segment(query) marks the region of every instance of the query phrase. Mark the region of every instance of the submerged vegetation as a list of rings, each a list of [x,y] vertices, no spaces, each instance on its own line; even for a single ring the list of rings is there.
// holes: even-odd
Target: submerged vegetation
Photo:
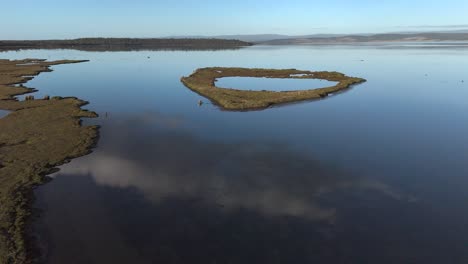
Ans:
[[[73,158],[87,154],[95,143],[99,129],[95,126],[82,127],[80,119],[84,117],[96,117],[96,113],[85,111],[80,108],[88,102],[75,98],[47,97],[38,100],[28,95],[24,101],[19,101],[13,96],[36,91],[21,85],[41,72],[50,71],[49,66],[53,65],[83,62],[67,60],[48,62],[41,60],[27,59],[14,61],[0,60],[0,109],[12,111],[5,117],[0,119],[0,263],[31,263],[33,259],[33,244],[27,230],[30,219],[33,194],[33,188],[45,182],[47,175],[57,170],[56,166],[63,164]]]
[[[190,76],[181,78],[182,83],[187,87],[203,96],[208,98],[218,105],[227,110],[249,110],[266,108],[273,105],[322,98],[330,94],[344,90],[355,84],[361,83],[366,81],[365,79],[347,76],[338,72],[334,72],[320,71],[316,72],[291,69],[260,69],[238,68],[211,67],[198,69]],[[216,80],[223,77],[254,77],[277,78],[304,79],[320,79],[337,82],[334,86],[322,88],[305,90],[274,92],[276,91],[252,91],[218,87],[215,84]]]

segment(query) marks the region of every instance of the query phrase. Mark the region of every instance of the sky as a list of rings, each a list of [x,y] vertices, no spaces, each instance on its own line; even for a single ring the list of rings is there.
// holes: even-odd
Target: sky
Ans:
[[[1,11],[0,20],[0,39],[60,39],[84,37],[156,37],[179,36],[206,36],[240,34],[275,34],[298,35],[325,33],[336,33],[343,34],[411,31],[450,30],[468,29],[468,0],[378,0],[324,0],[320,1],[308,0],[270,1],[264,0],[238,0],[234,1],[216,0],[92,0],[0,0]]]

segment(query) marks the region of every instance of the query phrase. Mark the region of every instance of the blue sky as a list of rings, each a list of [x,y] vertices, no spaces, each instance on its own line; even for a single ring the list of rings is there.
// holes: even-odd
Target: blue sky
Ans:
[[[0,18],[0,39],[37,39],[91,37],[155,37],[181,35],[261,34],[266,33],[288,34],[293,35],[323,33],[364,33],[402,31],[468,29],[468,0],[425,1],[419,0],[353,0],[328,0],[324,1],[298,0],[281,1],[251,0],[228,1],[224,0],[201,0],[197,1],[181,0],[43,0],[0,0],[2,14]]]

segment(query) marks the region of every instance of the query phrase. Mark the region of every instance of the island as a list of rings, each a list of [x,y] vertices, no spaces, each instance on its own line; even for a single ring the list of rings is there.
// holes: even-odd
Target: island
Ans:
[[[292,69],[263,69],[212,67],[198,69],[188,77],[182,77],[181,82],[187,87],[197,93],[209,99],[217,105],[226,110],[253,110],[264,109],[273,105],[289,103],[322,98],[334,93],[344,90],[352,86],[366,81],[365,79],[354,77],[350,77],[338,72],[318,71],[308,71]],[[252,91],[218,87],[215,85],[216,79],[225,77],[254,77],[277,78],[306,79],[321,79],[330,81],[339,82],[336,85],[329,87],[305,90],[285,91]]]
[[[28,231],[32,220],[33,189],[47,180],[46,175],[58,171],[56,167],[69,161],[70,159],[88,154],[98,138],[98,126],[81,126],[81,118],[88,118],[97,117],[96,113],[80,109],[86,102],[76,98],[46,97],[37,100],[31,95],[26,96],[24,101],[20,101],[13,96],[35,92],[35,89],[24,87],[24,83],[40,73],[50,71],[51,65],[85,62],[79,61],[64,60],[51,62],[35,59],[23,60],[0,60],[0,109],[11,111],[0,120],[0,263],[33,263],[35,243]]]

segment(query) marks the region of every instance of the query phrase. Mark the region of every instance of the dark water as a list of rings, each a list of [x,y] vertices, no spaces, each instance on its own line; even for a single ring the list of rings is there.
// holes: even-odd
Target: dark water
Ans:
[[[224,88],[232,88],[244,90],[249,90],[258,91],[262,90],[279,91],[305,90],[310,89],[328,87],[333,86],[338,83],[325,80],[317,79],[298,79],[264,78],[238,77],[224,77],[217,79],[216,86]]]
[[[244,50],[211,52],[136,52],[94,53],[71,51],[30,51],[2,53],[1,58],[10,58],[91,59],[89,63],[55,66],[56,72],[42,74],[28,84],[39,89],[41,95],[74,95],[92,102],[87,107],[100,113],[101,118],[85,122],[101,124],[101,139],[93,154],[74,160],[55,175],[53,181],[37,190],[37,207],[44,210],[38,229],[48,247],[48,263],[468,263],[468,257],[468,114],[468,48],[377,49],[370,47],[253,47]],[[339,71],[348,75],[366,78],[368,82],[326,99],[251,112],[225,112],[208,103],[198,107],[198,99],[208,101],[184,87],[178,80],[198,67],[225,66]]]

